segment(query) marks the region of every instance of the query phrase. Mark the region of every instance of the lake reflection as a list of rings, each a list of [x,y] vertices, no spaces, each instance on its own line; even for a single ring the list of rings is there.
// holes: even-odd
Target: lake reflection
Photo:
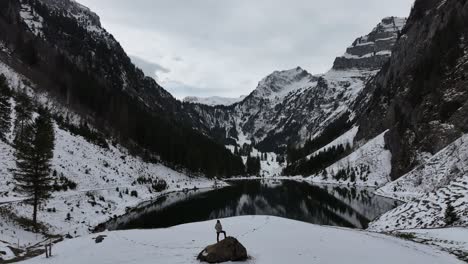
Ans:
[[[107,223],[106,229],[115,229],[158,228],[193,222],[243,215],[272,215],[316,224],[358,228],[366,228],[369,222],[378,216],[392,209],[398,205],[396,201],[373,195],[373,189],[325,185],[321,186],[308,183],[287,180],[283,181],[260,180],[232,181],[232,186],[206,192],[175,193],[152,204]]]

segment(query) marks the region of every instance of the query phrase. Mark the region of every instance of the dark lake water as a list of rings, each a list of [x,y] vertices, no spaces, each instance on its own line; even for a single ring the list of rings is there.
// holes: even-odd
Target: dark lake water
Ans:
[[[369,222],[398,205],[397,201],[373,195],[374,189],[325,185],[314,185],[309,183],[286,180],[282,181],[262,180],[231,181],[232,186],[209,191],[192,191],[184,193],[173,193],[159,199],[148,205],[133,211],[126,215],[115,219],[107,223],[105,227],[111,230],[157,228],[168,227],[181,224],[242,215],[266,215],[277,216],[316,224],[358,228],[366,228]]]

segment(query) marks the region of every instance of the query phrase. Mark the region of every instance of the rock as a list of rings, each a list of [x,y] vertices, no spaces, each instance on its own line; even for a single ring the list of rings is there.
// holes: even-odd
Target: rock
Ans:
[[[106,236],[104,235],[100,235],[95,238],[95,243],[101,243],[104,239]]]
[[[215,244],[207,246],[202,252],[200,252],[197,258],[198,260],[210,263],[217,263],[231,261],[242,261],[247,260],[247,251],[245,247],[235,238],[231,237],[227,237],[227,238]]]

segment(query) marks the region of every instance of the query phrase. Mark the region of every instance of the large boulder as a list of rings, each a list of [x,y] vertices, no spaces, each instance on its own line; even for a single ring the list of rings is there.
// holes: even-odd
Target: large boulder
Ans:
[[[227,237],[227,238],[215,244],[207,246],[197,257],[198,260],[203,261],[210,263],[217,263],[231,261],[240,261],[247,260],[247,251],[245,247],[235,238],[231,237]]]

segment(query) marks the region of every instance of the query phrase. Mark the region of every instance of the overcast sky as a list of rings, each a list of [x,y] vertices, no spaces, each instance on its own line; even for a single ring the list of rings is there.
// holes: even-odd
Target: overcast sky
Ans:
[[[148,74],[152,75],[156,74],[158,82],[178,98],[189,96],[218,96],[235,97],[250,93],[262,78],[276,70],[284,70],[300,66],[314,74],[323,73],[331,67],[335,57],[341,55],[356,37],[367,34],[385,16],[408,16],[413,0],[328,0],[324,1],[308,0],[165,0],[77,0],[98,14],[104,27],[119,41],[135,63]]]

